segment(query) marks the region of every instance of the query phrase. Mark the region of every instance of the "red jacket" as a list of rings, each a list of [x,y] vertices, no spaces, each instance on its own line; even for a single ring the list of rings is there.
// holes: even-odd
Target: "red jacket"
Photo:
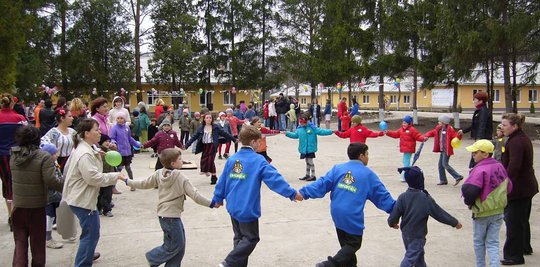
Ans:
[[[446,143],[445,141],[446,151],[448,156],[452,156],[454,154],[453,152],[453,148],[451,145],[451,140],[456,137],[461,140],[461,135],[460,137],[451,125],[446,125]],[[439,132],[443,126],[439,125],[437,125],[434,129],[424,134],[425,137],[434,137],[434,145],[433,152],[441,152],[440,141],[440,136]]]
[[[383,132],[374,132],[370,130],[366,127],[362,125],[359,125],[352,127],[348,130],[343,132],[336,131],[334,132],[338,137],[343,138],[350,138],[350,143],[359,142],[364,143],[365,145],[367,137],[371,138],[375,138],[381,136],[385,135],[384,134]]]
[[[153,138],[143,144],[143,148],[147,148],[152,147],[157,145],[157,152],[160,153],[164,150],[168,148],[172,148],[176,147],[183,148],[183,145],[181,144],[176,132],[174,130],[170,130],[168,133],[162,130],[158,132],[157,132]]]
[[[269,104],[267,103],[265,103],[263,107],[263,117],[264,119],[268,119],[269,117],[269,106],[268,108]]]
[[[338,118],[342,118],[341,117],[347,110],[347,104],[344,102],[340,101],[338,104],[338,110],[337,114]]]
[[[350,127],[349,126],[351,122],[351,117],[348,113],[344,113],[341,117],[341,129],[344,131],[348,131]]]
[[[386,131],[387,136],[394,138],[400,138],[400,153],[415,153],[416,149],[416,141],[423,142],[424,138],[413,126],[409,125],[405,127],[401,127],[396,131]]]

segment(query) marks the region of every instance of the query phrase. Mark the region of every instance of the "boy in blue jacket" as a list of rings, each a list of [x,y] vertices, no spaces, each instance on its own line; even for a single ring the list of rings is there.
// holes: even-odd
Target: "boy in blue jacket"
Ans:
[[[308,122],[308,116],[304,113],[299,116],[299,125],[295,132],[288,131],[286,134],[287,137],[295,139],[299,139],[299,143],[298,150],[300,154],[300,159],[305,159],[306,165],[306,176],[299,178],[301,180],[312,181],[316,180],[315,172],[315,168],[313,160],[316,156],[315,157],[315,152],[317,152],[317,135],[332,135],[333,131],[329,129],[323,129],[319,128],[311,122]]]
[[[364,207],[367,200],[370,200],[378,208],[388,213],[392,210],[395,201],[392,197],[376,174],[370,169],[367,166],[369,158],[368,153],[368,146],[362,143],[357,142],[349,145],[347,152],[350,161],[345,163],[335,165],[327,174],[316,181],[300,189],[299,192],[304,199],[325,197],[326,193],[331,192],[331,213],[336,229],[341,248],[336,255],[316,265],[318,267],[352,266],[356,266],[357,260],[355,253],[359,250],[361,246],[364,227]]]
[[[226,206],[231,218],[234,235],[234,248],[220,265],[224,267],[244,267],[248,265],[248,258],[260,240],[259,235],[258,219],[261,215],[260,198],[260,192],[261,182],[263,182],[273,191],[292,200],[302,200],[301,196],[287,183],[282,175],[271,165],[266,160],[263,156],[256,153],[261,137],[261,132],[252,126],[243,126],[239,135],[239,139],[243,146],[239,151],[232,156],[228,158],[221,175],[215,188],[213,202],[218,203],[220,206],[226,198]]]

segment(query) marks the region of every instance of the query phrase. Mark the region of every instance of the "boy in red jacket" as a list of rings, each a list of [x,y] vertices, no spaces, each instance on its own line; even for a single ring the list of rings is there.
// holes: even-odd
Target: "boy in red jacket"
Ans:
[[[351,128],[344,132],[336,131],[334,132],[338,137],[343,138],[350,138],[350,143],[360,142],[365,144],[367,138],[375,138],[384,135],[384,132],[375,132],[362,125],[362,118],[358,115],[354,115],[351,120],[352,124]]]
[[[432,130],[426,133],[424,141],[431,137],[435,137],[434,141],[434,145],[433,152],[437,152],[440,153],[440,157],[438,165],[439,175],[440,182],[436,185],[447,185],[448,183],[446,175],[446,170],[452,175],[455,180],[454,186],[456,186],[463,180],[463,176],[456,172],[449,164],[449,160],[453,153],[453,148],[451,145],[451,140],[456,137],[461,140],[461,135],[458,134],[450,124],[450,118],[446,115],[441,115],[438,119],[438,125]]]
[[[417,141],[421,142],[424,141],[424,137],[412,126],[413,122],[413,118],[408,115],[403,118],[402,127],[395,131],[386,131],[386,135],[393,138],[399,138],[400,140],[399,144],[400,148],[400,152],[403,153],[403,167],[410,167],[410,163],[411,157],[416,151],[416,143]],[[400,178],[401,182],[405,182],[404,175],[403,171]]]

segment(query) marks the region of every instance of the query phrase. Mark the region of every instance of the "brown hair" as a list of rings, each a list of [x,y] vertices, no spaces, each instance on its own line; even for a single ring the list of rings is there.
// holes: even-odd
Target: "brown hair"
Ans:
[[[262,136],[260,131],[255,128],[256,127],[249,125],[251,126],[244,125],[241,130],[239,134],[239,138],[240,142],[244,145],[250,145],[250,141],[261,139]]]
[[[65,119],[69,111],[68,109],[60,108],[58,110],[57,108],[54,112],[56,122],[59,123],[63,120],[61,119]]]
[[[252,125],[257,122],[261,120],[260,119],[258,116],[253,116],[255,117],[252,117],[251,121],[251,125]]]
[[[97,114],[97,109],[106,103],[108,103],[108,101],[106,98],[102,97],[98,97],[91,102],[90,107],[92,117],[96,112]]]
[[[95,125],[99,127],[99,125],[97,121],[93,119],[89,118],[82,120],[78,125],[76,135],[75,134],[73,138],[74,140],[74,148],[76,148],[80,142],[80,141],[84,140],[85,134],[87,132],[91,131],[94,126]]]
[[[478,92],[473,95],[473,98],[483,101],[483,103],[486,103],[487,102],[489,97],[487,93],[482,91]]]
[[[1,96],[1,102],[2,108],[10,108],[11,106],[12,100],[12,96],[8,93],[3,93]]]
[[[28,147],[32,146],[39,147],[40,143],[40,132],[38,128],[31,126],[21,126],[16,130],[15,135],[15,139],[16,143],[20,146],[24,146]]]
[[[172,163],[176,161],[181,156],[181,152],[180,149],[172,148],[167,148],[162,151],[159,156],[159,160],[164,167],[168,169],[172,169]]]
[[[502,119],[504,119],[508,120],[511,125],[516,125],[521,129],[525,121],[525,115],[521,113],[505,113],[507,114],[503,114]]]
[[[366,144],[359,142],[354,142],[356,143],[352,143],[348,146],[347,153],[350,160],[356,160],[358,159],[360,155],[365,155],[366,151],[368,150],[368,146]]]
[[[65,97],[59,97],[56,104],[55,109],[61,108],[65,108],[67,101]]]
[[[212,125],[213,125],[215,120],[214,115],[213,117],[211,113],[207,113],[203,119],[203,125],[207,125],[205,119],[206,116],[210,116],[212,119],[211,123],[209,124]]]

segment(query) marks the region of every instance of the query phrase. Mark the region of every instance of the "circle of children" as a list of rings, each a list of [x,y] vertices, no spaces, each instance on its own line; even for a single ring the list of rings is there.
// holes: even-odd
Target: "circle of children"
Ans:
[[[217,121],[207,109],[192,113],[187,106],[180,108],[175,115],[160,99],[156,104],[155,118],[150,119],[147,106],[141,102],[130,115],[122,97],[115,97],[109,110],[109,100],[101,97],[93,100],[88,107],[77,97],[68,102],[61,97],[54,108],[49,98],[25,109],[17,98],[3,93],[0,120],[0,142],[2,187],[10,215],[9,223],[14,235],[15,247],[13,266],[28,266],[28,242],[32,248],[32,266],[45,266],[45,248],[60,249],[64,244],[51,238],[53,227],[58,226],[57,231],[65,239],[76,239],[75,215],[79,221],[82,232],[74,266],[89,266],[101,255],[95,251],[99,238],[99,214],[112,218],[112,196],[117,179],[125,182],[132,190],[158,188],[159,201],[157,212],[164,235],[164,244],[147,252],[146,257],[150,266],[180,266],[184,254],[185,242],[183,226],[180,218],[185,194],[201,205],[215,209],[224,204],[231,215],[235,246],[219,266],[247,266],[249,256],[259,241],[258,219],[261,215],[260,200],[261,181],[278,194],[295,201],[323,197],[331,191],[331,212],[341,248],[336,254],[315,266],[357,266],[356,252],[361,247],[364,224],[363,204],[369,199],[378,208],[390,214],[388,221],[389,226],[402,229],[406,251],[401,266],[425,266],[424,250],[428,216],[460,230],[461,224],[439,206],[424,188],[424,177],[420,168],[410,165],[411,158],[416,151],[416,144],[434,136],[434,152],[440,152],[438,185],[447,185],[446,171],[452,175],[457,186],[464,178],[448,164],[453,152],[452,138],[461,139],[463,131],[454,131],[447,115],[441,115],[437,127],[422,135],[412,126],[412,116],[404,116],[401,128],[395,130],[373,131],[362,125],[356,102],[349,113],[345,98],[338,105],[338,131],[330,130],[331,107],[328,102],[321,115],[321,108],[315,100],[307,112],[300,113],[297,101],[289,101],[281,95],[275,100],[266,101],[261,110],[262,120],[251,107],[242,106],[219,113]],[[472,169],[462,188],[464,200],[474,215],[474,244],[477,266],[485,266],[486,250],[492,267],[499,264],[499,232],[508,195],[512,188],[506,168],[490,155],[500,156],[504,151],[502,126],[497,129],[496,146],[486,139],[480,139],[466,149],[472,153]],[[369,156],[366,139],[384,136],[400,139],[400,151],[403,155],[402,179],[410,188],[395,201],[375,173],[367,167]],[[266,137],[281,133],[299,141],[298,150],[306,165],[306,174],[299,180],[314,181],[297,191],[291,187],[271,163],[271,158],[267,155]],[[322,177],[316,179],[313,159],[317,150],[317,136],[334,134],[351,140],[346,153],[351,161],[336,165]],[[213,199],[209,199],[199,194],[179,169],[188,163],[182,161],[180,148],[185,149],[191,146],[194,153],[202,153],[199,169],[216,186]],[[130,166],[134,152],[144,152],[152,148],[151,157],[157,158],[154,174],[143,180],[135,180]],[[102,158],[107,150],[116,150],[123,156],[120,166],[111,166]],[[227,160],[218,180],[215,163],[216,155]],[[178,121],[180,136],[172,129],[174,119]],[[319,128],[321,118],[326,123],[326,129]],[[231,155],[230,148],[234,142],[235,153]],[[517,261],[523,261],[522,255],[517,255]],[[353,206],[339,203],[360,203]],[[127,177],[119,172],[126,169]]]

